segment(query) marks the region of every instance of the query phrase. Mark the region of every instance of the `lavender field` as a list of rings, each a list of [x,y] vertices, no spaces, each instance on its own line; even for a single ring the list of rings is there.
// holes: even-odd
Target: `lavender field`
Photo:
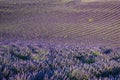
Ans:
[[[48,43],[45,41],[41,41],[37,43],[31,42],[25,43],[27,42],[13,41],[15,42],[10,41],[12,42],[7,42],[1,43],[0,48],[0,80],[119,80],[120,78],[120,48],[114,48],[103,46],[99,47],[89,46],[90,47],[82,46],[75,46],[67,44],[57,45],[59,44],[52,44]]]
[[[120,0],[33,0],[4,0],[0,0],[0,80],[120,80]]]

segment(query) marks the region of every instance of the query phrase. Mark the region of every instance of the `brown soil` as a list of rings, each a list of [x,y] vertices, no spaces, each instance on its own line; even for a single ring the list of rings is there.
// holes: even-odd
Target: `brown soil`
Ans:
[[[94,2],[87,4],[81,4],[73,2],[68,3],[64,4],[54,4],[46,2],[42,3],[43,2],[35,3],[21,3],[23,4],[18,3],[14,4],[6,2],[0,3],[0,19],[0,35],[1,41],[7,39],[25,39],[23,40],[32,39],[41,39],[41,38],[58,41],[67,41],[78,43],[87,44],[91,45],[92,44],[98,45],[99,44],[106,44],[114,46],[120,46],[120,3],[119,1],[117,2]]]

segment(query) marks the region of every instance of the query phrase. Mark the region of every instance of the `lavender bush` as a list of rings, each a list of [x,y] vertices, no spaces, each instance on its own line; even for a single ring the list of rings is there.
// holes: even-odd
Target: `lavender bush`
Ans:
[[[57,44],[61,47],[57,48],[57,45],[53,45],[46,43],[38,43],[38,45],[34,44],[27,44],[21,45],[15,42],[14,43],[10,43],[6,44],[2,43],[0,46],[0,80],[97,80],[95,79],[102,80],[100,79],[104,80],[108,79],[113,80],[119,80],[120,78],[120,62],[118,61],[119,59],[119,52],[115,52],[117,51],[114,49],[107,49],[107,48],[103,50],[102,48],[97,48],[100,50],[95,50],[95,48],[91,47],[87,48],[86,46],[85,48],[79,47],[67,46],[69,45],[64,46]]]

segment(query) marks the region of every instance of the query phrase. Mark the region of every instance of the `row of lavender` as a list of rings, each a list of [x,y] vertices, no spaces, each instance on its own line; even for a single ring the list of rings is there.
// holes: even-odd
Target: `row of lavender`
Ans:
[[[120,57],[119,48],[114,48],[116,49],[105,47],[97,47],[99,48],[91,47],[84,47],[78,46],[76,47],[71,45],[71,46],[66,45],[66,46],[59,45],[54,45],[46,43],[30,44],[19,43],[19,44],[15,42],[16,43],[11,43],[7,42],[9,43],[2,43],[0,46],[0,80],[119,80],[120,78]]]

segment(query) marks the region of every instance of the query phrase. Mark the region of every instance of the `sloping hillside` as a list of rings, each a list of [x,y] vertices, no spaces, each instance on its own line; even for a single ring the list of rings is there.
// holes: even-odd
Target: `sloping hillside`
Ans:
[[[28,0],[22,2],[13,0],[10,1],[4,1],[0,3],[0,29],[0,36],[1,40],[8,39],[13,39],[17,38],[22,39],[31,39],[36,38],[40,39],[42,38],[57,39],[59,38],[65,40],[70,39],[79,41],[87,44],[88,43],[93,43],[97,44],[98,43],[102,43],[106,44],[109,43],[113,45],[118,45],[119,47],[120,39],[120,2],[116,0],[117,1],[101,1],[101,2],[98,0],[98,2],[81,2],[78,0],[74,1],[72,0],[68,2],[64,2],[54,1],[37,1],[26,1]]]

